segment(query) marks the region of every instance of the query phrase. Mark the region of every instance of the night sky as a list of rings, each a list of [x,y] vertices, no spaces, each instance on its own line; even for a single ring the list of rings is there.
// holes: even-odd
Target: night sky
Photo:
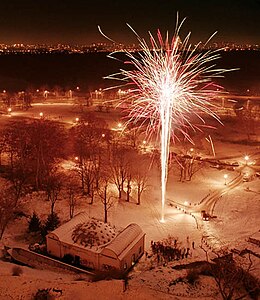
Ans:
[[[130,1],[120,0],[113,0],[109,1],[99,0],[0,0],[0,43],[73,43],[88,44],[94,42],[106,42],[105,38],[99,33],[97,26],[100,25],[104,33],[118,42],[127,43],[137,42],[135,36],[125,24],[128,23],[142,36],[146,37],[147,31],[155,32],[158,27],[164,32],[168,29],[171,33],[175,28],[176,12],[179,11],[180,17],[188,17],[182,29],[183,35],[187,35],[188,31],[192,31],[192,42],[204,41],[214,32],[219,31],[213,41],[260,44],[260,0],[134,0]]]

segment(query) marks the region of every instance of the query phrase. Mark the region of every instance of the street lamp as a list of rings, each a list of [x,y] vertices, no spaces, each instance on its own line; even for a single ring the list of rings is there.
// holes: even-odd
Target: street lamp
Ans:
[[[224,173],[225,185],[227,185],[227,180],[228,176],[229,175],[225,174]]]
[[[39,114],[40,118],[43,118],[43,112],[40,112]]]
[[[246,166],[248,164],[249,156],[247,154],[244,158],[246,162]]]
[[[75,119],[76,122],[79,122],[79,118],[77,116]]]
[[[49,93],[48,90],[45,90],[43,94],[44,98],[47,99]]]

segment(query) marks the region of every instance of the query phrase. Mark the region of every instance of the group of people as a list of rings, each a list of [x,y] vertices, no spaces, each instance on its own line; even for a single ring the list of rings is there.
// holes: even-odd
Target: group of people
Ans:
[[[178,260],[186,258],[191,257],[192,253],[190,248],[189,246],[185,247],[180,247],[179,243],[178,242],[176,238],[171,245],[159,241],[157,242],[151,241],[151,247],[152,253],[155,257],[156,255],[157,262],[158,264],[162,262],[167,262],[175,260]],[[194,250],[194,242],[192,242],[192,246]]]

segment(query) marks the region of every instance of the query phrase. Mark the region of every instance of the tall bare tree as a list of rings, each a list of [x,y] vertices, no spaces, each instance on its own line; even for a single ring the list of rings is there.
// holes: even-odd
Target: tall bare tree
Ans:
[[[259,105],[255,105],[249,100],[245,101],[247,102],[240,102],[236,103],[234,107],[234,111],[240,124],[244,130],[245,133],[248,141],[250,141],[252,137],[255,133],[256,126],[256,122],[259,118]]]
[[[179,179],[181,182],[186,181],[191,181],[194,175],[200,170],[204,167],[204,163],[199,160],[196,159],[196,156],[183,154],[181,155],[175,155],[174,158],[173,165],[176,166],[180,173],[179,174]],[[174,169],[174,167],[170,168],[173,169]]]
[[[66,143],[66,136],[63,128],[59,124],[46,120],[38,120],[31,123],[29,128],[30,132],[31,142],[33,146],[31,159],[33,163],[35,178],[35,186],[37,190],[42,186],[44,179],[52,170],[56,163],[58,159],[64,157],[65,154],[64,151]]]
[[[71,136],[73,140],[74,150],[75,155],[78,160],[78,173],[80,177],[81,181],[82,190],[84,194],[90,194],[94,173],[96,174],[98,171],[100,155],[108,146],[110,142],[110,132],[107,127],[107,124],[101,120],[96,118],[89,114],[84,114],[81,118],[77,124],[72,128],[71,132]]]
[[[2,237],[7,226],[12,219],[13,218],[15,209],[17,205],[16,197],[13,190],[12,186],[11,186],[4,188],[0,189],[0,241]]]
[[[77,195],[78,195],[80,190],[79,183],[74,173],[71,172],[71,173],[64,177],[63,184],[65,190],[65,194],[67,197],[67,201],[69,205],[69,210],[70,218],[73,218],[76,206],[77,206]]]
[[[58,199],[58,197],[61,191],[63,179],[63,175],[62,174],[57,172],[55,170],[48,174],[44,180],[43,186],[47,196],[47,200],[50,201],[51,206],[50,209],[50,214],[53,215],[54,211],[55,205]]]
[[[109,189],[109,188],[111,181],[111,174],[109,168],[105,165],[103,165],[101,170],[101,174],[100,183],[97,191],[102,203],[103,203],[104,211],[104,222],[107,223],[108,219],[108,211],[110,210],[114,203],[113,200],[114,197],[112,193]]]
[[[42,120],[36,120],[30,121],[26,120],[13,122],[12,124],[5,128],[4,132],[5,140],[5,151],[8,155],[9,159],[9,165],[13,173],[15,173],[15,169],[19,169],[27,172],[27,178],[32,176],[34,181],[33,185],[37,189],[41,188],[44,178],[52,169],[55,165],[58,159],[62,158],[65,154],[64,152],[66,141],[66,136],[63,128],[56,123],[44,119]]]
[[[252,266],[252,261],[249,255],[249,260],[245,263],[244,259],[241,255],[238,260],[234,259],[234,255],[225,248],[223,248],[217,251],[213,251],[216,257],[209,262],[208,248],[204,244],[202,240],[200,247],[206,254],[206,258],[209,263],[209,270],[215,281],[223,300],[241,299],[245,299],[249,293],[251,299],[258,299],[260,292],[260,288],[259,281],[253,276],[250,273]]]
[[[113,178],[113,181],[116,186],[118,190],[118,198],[121,199],[122,197],[122,193],[124,190],[124,185],[127,178],[127,176],[129,180],[130,173],[131,155],[131,150],[123,146],[115,145],[112,150],[110,164],[110,166]]]
[[[137,190],[137,204],[140,205],[141,203],[141,197],[143,193],[148,187],[148,183],[149,173],[151,166],[150,159],[147,157],[143,155],[138,155],[134,161],[135,161],[135,166],[133,169],[133,179],[135,182]]]
[[[12,182],[16,197],[17,201],[25,190],[31,178],[32,174],[31,160],[30,158],[32,150],[32,146],[30,143],[30,139],[27,128],[26,124],[18,122],[10,123],[3,131],[3,150],[7,155],[9,162],[9,167],[7,172],[6,177]]]

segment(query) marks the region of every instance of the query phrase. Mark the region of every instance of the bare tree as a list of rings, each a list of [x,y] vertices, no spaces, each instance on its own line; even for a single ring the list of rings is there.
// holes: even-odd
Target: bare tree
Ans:
[[[126,145],[128,145],[133,148],[136,149],[137,149],[138,145],[138,141],[143,131],[143,128],[135,124],[129,123],[125,131],[124,130],[124,135],[122,135],[123,141]]]
[[[204,163],[203,162],[196,159],[196,157],[192,156],[193,157],[189,158],[188,163],[188,169],[187,171],[188,175],[188,179],[186,180],[191,181],[192,179],[192,178],[194,175],[195,174],[204,167]]]
[[[125,182],[127,179],[131,181],[130,177],[131,171],[131,167],[132,150],[123,146],[115,145],[113,146],[110,163],[110,167],[112,172],[113,180],[118,190],[118,198],[121,199],[122,197],[122,193],[124,190],[124,186]]]
[[[60,86],[56,85],[55,85],[53,89],[54,91],[53,90],[54,95],[56,98],[60,98],[64,96],[64,92]]]
[[[28,91],[23,91],[18,93],[17,96],[17,100],[18,104],[23,110],[27,110],[31,107],[32,99],[32,95],[31,91],[27,90]]]
[[[3,135],[1,131],[0,134],[0,167],[2,164],[2,153],[4,152],[5,146],[5,140]]]
[[[63,181],[63,183],[69,206],[69,210],[70,218],[73,218],[75,210],[77,203],[77,199],[76,197],[79,192],[80,188],[79,187],[79,183],[76,179],[74,175],[75,174],[68,174]]]
[[[16,122],[8,126],[8,128],[5,128],[3,132],[3,147],[2,151],[6,153],[9,159],[9,166],[8,171],[6,175],[7,179],[12,182],[16,197],[17,201],[25,190],[31,178],[32,172],[30,161],[30,155],[32,147],[30,144],[30,140],[28,134],[26,125]]]
[[[28,187],[28,178],[29,174],[30,174],[28,170],[26,170],[26,167],[22,167],[25,165],[20,162],[17,162],[15,166],[11,171],[7,178],[12,182],[14,192],[16,199],[16,203],[18,202],[20,198],[26,191]]]
[[[113,205],[113,198],[114,198],[112,194],[109,190],[109,186],[111,178],[111,176],[109,170],[109,169],[104,166],[102,169],[102,173],[98,190],[98,194],[103,204],[104,210],[104,222],[107,223],[108,219],[108,212]]]
[[[31,180],[34,180],[34,185],[37,190],[42,187],[43,180],[53,167],[58,159],[64,157],[64,153],[66,137],[63,128],[59,125],[53,122],[46,120],[35,120],[33,121],[16,121],[4,129],[5,143],[5,151],[9,158],[9,165],[13,174],[18,173],[14,171],[19,169],[26,173],[28,178],[32,176]]]
[[[137,204],[140,205],[141,203],[141,199],[142,193],[146,190],[148,186],[148,182],[149,172],[151,166],[149,160],[146,156],[140,155],[138,155],[135,160],[135,167],[133,171],[133,178],[136,184],[137,190]]]
[[[226,300],[232,299],[235,292],[235,291],[241,287],[241,283],[243,278],[243,274],[242,269],[238,268],[235,263],[232,257],[232,254],[226,254],[221,257],[219,257],[215,260],[215,264],[212,264],[211,267],[212,273],[223,299]]]
[[[252,103],[251,104],[249,99],[245,102],[241,103],[242,102],[237,102],[234,107],[234,110],[238,120],[240,124],[243,128],[247,137],[247,140],[250,141],[253,134],[255,134],[256,121],[259,117],[259,106]]]
[[[183,182],[184,181],[191,181],[194,175],[200,170],[204,167],[204,165],[202,161],[196,159],[196,156],[190,155],[175,155],[174,157],[175,161],[174,165],[179,169],[180,173],[179,181]]]
[[[0,241],[2,237],[7,226],[12,219],[14,215],[14,211],[17,205],[16,197],[11,186],[6,188],[0,190]]]
[[[128,171],[126,175],[126,201],[129,202],[130,200],[130,196],[132,189],[132,185],[131,187],[132,181],[132,174],[131,170],[128,170]]]
[[[98,178],[96,175],[100,164],[99,161],[100,154],[107,148],[110,142],[110,136],[109,131],[107,128],[107,124],[101,120],[96,118],[90,114],[86,114],[81,117],[78,123],[73,127],[71,131],[71,135],[73,142],[74,148],[74,152],[78,160],[78,173],[80,177],[83,194],[91,194],[93,180]],[[97,186],[97,180],[96,183]]]
[[[234,259],[233,254],[224,248],[217,251],[212,250],[216,256],[216,258],[212,259],[212,263],[209,263],[210,268],[210,272],[214,279],[216,283],[223,300],[240,299],[244,299],[248,293],[255,299],[258,299],[259,293],[260,292],[259,283],[250,273],[252,262],[249,258],[249,263],[246,265],[240,261]],[[208,248],[203,245],[203,242],[201,242],[200,248],[205,252],[207,261],[209,262],[208,252],[209,252]]]
[[[30,138],[28,132],[27,124],[24,122],[13,122],[3,129],[3,134],[4,144],[3,151],[7,154],[9,162],[9,166],[12,173],[16,165],[23,165],[24,169],[27,165],[31,165],[29,160],[32,149],[32,145],[30,143]]]
[[[48,202],[49,200],[51,204],[51,207],[50,214],[54,215],[53,214],[55,205],[58,199],[58,197],[62,187],[62,178],[63,178],[62,174],[56,172],[56,171],[53,171],[45,178],[44,183],[44,189],[47,195]]]
[[[56,123],[46,120],[38,120],[31,123],[29,127],[30,133],[30,140],[33,146],[31,159],[33,163],[34,172],[35,176],[35,186],[37,190],[42,186],[44,179],[51,171],[55,165],[57,159],[64,157],[65,153],[65,149],[66,137],[63,127]]]
[[[86,189],[86,193],[87,195],[91,195],[91,194],[95,179],[95,173],[96,169],[93,161],[92,160],[88,160],[87,162],[86,160],[82,169],[82,171],[84,174],[84,185]]]

